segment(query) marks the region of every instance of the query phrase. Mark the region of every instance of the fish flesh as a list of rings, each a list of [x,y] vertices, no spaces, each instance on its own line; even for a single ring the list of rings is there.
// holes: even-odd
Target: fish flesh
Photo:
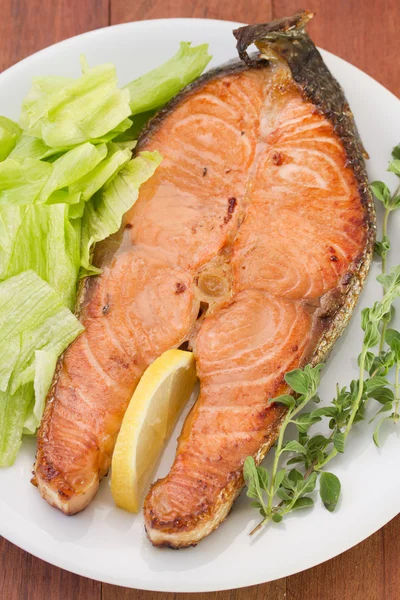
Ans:
[[[175,112],[165,118],[164,127],[173,131],[172,121],[184,128],[178,114],[181,105],[213,138],[207,149],[212,166],[226,164],[225,148],[235,152],[235,170],[243,164],[246,175],[232,194],[238,206],[229,246],[222,249],[231,274],[231,298],[206,315],[192,342],[201,384],[200,396],[186,420],[179,439],[175,460],[168,475],[153,485],[144,503],[146,533],[153,544],[177,548],[194,545],[216,528],[228,514],[243,485],[242,469],[245,458],[252,455],[259,464],[277,437],[285,409],[277,405],[268,405],[269,399],[290,391],[283,377],[291,369],[321,362],[347,324],[372,260],[375,231],[375,216],[363,159],[363,150],[350,109],[339,85],[331,75],[303,27],[312,15],[304,11],[290,18],[263,25],[247,26],[236,31],[239,55],[248,68],[244,72],[238,64],[236,74],[216,72],[200,80],[185,99],[175,101]],[[261,55],[249,58],[245,49],[255,41]],[[226,177],[212,171],[214,189],[225,183]]]
[[[45,500],[70,515],[88,506],[110,466],[115,441],[128,403],[144,370],[164,351],[188,343],[195,353],[201,393],[185,422],[173,466],[167,476],[153,485],[146,499],[144,511],[147,534],[153,544],[181,547],[195,544],[224,520],[243,485],[243,461],[251,454],[259,463],[276,439],[285,409],[267,400],[288,391],[283,375],[291,369],[322,361],[348,321],[370,266],[375,234],[375,216],[364,165],[362,145],[342,89],[332,77],[303,27],[311,15],[303,11],[288,19],[236,30],[240,59],[205,74],[179,94],[153,118],[140,137],[135,152],[157,150],[165,157],[153,177],[141,187],[138,201],[125,217],[120,231],[96,246],[94,262],[103,272],[83,281],[76,312],[86,329],[60,358],[39,432],[34,480]],[[248,57],[245,49],[254,41],[262,54]]]

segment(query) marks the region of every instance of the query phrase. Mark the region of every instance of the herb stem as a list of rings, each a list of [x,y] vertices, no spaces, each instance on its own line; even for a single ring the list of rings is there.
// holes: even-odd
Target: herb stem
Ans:
[[[392,200],[393,199],[400,194],[400,182],[392,196]]]
[[[385,209],[382,228],[382,239],[385,240],[388,236],[388,222],[389,216],[393,209],[393,207],[389,205]],[[387,319],[383,319],[379,345],[379,354],[383,351],[385,340],[386,331],[388,323]],[[386,275],[387,271],[387,252],[383,252],[381,259],[381,269],[382,275]],[[400,183],[396,189],[392,196],[392,201],[398,195],[400,194]],[[385,294],[386,292],[385,286],[383,290]]]
[[[269,517],[266,517],[266,518],[260,521],[249,534],[251,536],[255,534],[258,531],[269,521]]]
[[[316,472],[320,470],[320,464],[319,466],[318,461],[317,459],[309,466],[304,475],[304,479],[307,479],[315,470]],[[334,434],[338,431],[334,428],[328,438],[330,443],[334,442],[333,441]]]
[[[359,387],[357,397],[355,401],[346,427],[344,433],[344,439],[348,436],[360,404],[362,398],[364,387],[364,383],[365,361],[368,348],[365,346],[362,351],[361,356],[359,374]]]
[[[385,209],[385,211],[383,221],[382,232],[382,236],[383,238],[387,237],[388,224],[388,220],[391,209],[390,207],[389,207]],[[384,253],[381,262],[382,274],[386,274],[387,268],[386,253]]]
[[[280,430],[272,468],[270,485],[269,488],[268,500],[267,509],[267,515],[266,519],[269,519],[269,515],[271,514],[273,498],[275,493],[274,486],[274,482],[276,474],[282,447],[284,434],[288,424],[294,414],[289,410],[283,422]]]
[[[400,390],[399,374],[400,368],[400,362],[398,361],[396,362],[395,371],[395,405],[394,414],[393,418],[395,423],[397,423],[399,419],[399,414]]]
[[[302,403],[295,408],[288,410],[287,414],[282,424],[279,434],[271,473],[271,478],[268,491],[268,500],[266,513],[266,517],[258,523],[254,529],[250,533],[250,537],[254,534],[266,524],[271,518],[273,509],[272,505],[276,490],[274,485],[275,477],[278,467],[280,457],[282,453],[282,449],[283,441],[286,429],[292,418],[300,412],[310,400],[310,396],[306,396]]]
[[[387,207],[384,214],[382,230],[382,239],[385,239],[387,237],[388,225],[388,220],[391,209],[390,207]],[[387,326],[387,322],[384,318],[382,326],[380,337],[379,348],[379,355],[383,351]],[[383,252],[381,259],[381,269],[382,275],[386,275],[387,269],[387,252]],[[384,293],[387,291],[384,287]],[[396,195],[397,189],[394,195]]]
[[[359,386],[357,396],[353,404],[349,419],[347,423],[346,427],[343,433],[344,435],[344,439],[346,439],[349,433],[360,405],[363,393],[364,387],[364,379],[365,361],[368,348],[365,346],[362,351],[360,360],[359,375]],[[334,447],[332,450],[324,460],[317,465],[318,470],[327,463],[338,454],[338,450]]]
[[[274,400],[288,408],[281,425],[276,445],[272,468],[270,472],[255,466],[254,459],[245,466],[248,482],[248,496],[259,501],[252,504],[259,509],[263,518],[254,528],[250,535],[254,534],[270,521],[279,523],[286,514],[293,510],[313,505],[313,499],[306,494],[313,491],[320,475],[319,492],[324,505],[330,512],[335,509],[340,493],[340,482],[334,474],[323,470],[324,466],[344,450],[345,442],[354,424],[365,417],[365,406],[372,398],[383,404],[375,417],[382,412],[390,411],[390,416],[382,417],[374,431],[373,440],[379,447],[378,432],[383,421],[392,420],[396,425],[400,420],[400,331],[388,330],[395,300],[400,297],[400,264],[389,270],[390,240],[388,234],[390,227],[389,215],[400,207],[400,181],[393,195],[385,182],[377,181],[370,184],[371,190],[384,207],[382,227],[382,241],[377,242],[376,251],[381,259],[380,274],[377,279],[383,286],[383,297],[362,313],[363,342],[359,357],[359,376],[343,389],[336,385],[336,396],[332,402],[332,406],[313,411],[296,420],[295,416],[306,406],[318,389],[320,365],[293,370],[285,375],[285,381],[293,391],[294,398],[284,394]],[[329,418],[330,435],[310,434],[309,430],[315,422],[321,421],[322,417]],[[400,177],[400,143],[392,152],[393,160],[387,169]],[[285,445],[284,439],[287,427],[291,422],[298,428],[298,442],[292,441]],[[295,452],[295,457],[289,460],[279,470],[279,462],[286,451]],[[394,383],[387,381],[386,375],[392,373],[394,369]],[[302,463],[301,472],[289,465]],[[281,502],[274,505],[274,498],[280,496]]]
[[[298,405],[295,409],[290,409],[287,414],[282,424],[279,435],[276,449],[274,459],[271,475],[271,479],[269,489],[269,495],[267,507],[267,519],[269,519],[271,513],[272,507],[273,498],[275,494],[274,483],[280,456],[281,457],[283,440],[286,429],[288,425],[291,421],[293,417],[299,413],[305,406],[309,402],[310,398],[306,396],[302,403]]]

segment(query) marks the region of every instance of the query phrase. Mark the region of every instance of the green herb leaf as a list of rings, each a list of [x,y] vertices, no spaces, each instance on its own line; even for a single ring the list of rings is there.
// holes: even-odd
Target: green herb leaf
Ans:
[[[392,210],[394,209],[398,209],[400,206],[400,195],[396,195],[398,196],[393,197],[391,202],[391,206]]]
[[[394,353],[390,350],[388,351],[384,351],[379,354],[379,356],[375,356],[374,360],[369,371],[371,375],[386,375],[390,369],[394,365],[395,359]]]
[[[247,457],[244,463],[243,475],[247,486],[247,495],[248,497],[257,499],[262,502],[262,494],[259,482],[258,473],[257,468],[255,464],[254,458],[250,456],[251,457]]]
[[[300,489],[302,494],[306,494],[311,492],[315,489],[317,480],[317,474],[318,473],[314,472],[307,477],[307,479],[303,479],[302,482],[298,482],[298,489]]]
[[[333,406],[325,406],[327,407],[322,407],[314,410],[311,414],[312,418],[330,417],[334,417],[335,416],[337,411],[335,407]]]
[[[393,148],[392,153],[392,157],[400,160],[400,144],[399,144]]]
[[[297,510],[310,507],[314,505],[314,502],[312,498],[307,496],[305,496],[296,500],[296,501],[293,505],[291,510]]]
[[[293,421],[296,425],[299,431],[305,434],[311,426],[317,422],[321,421],[321,417],[314,414],[315,410],[313,413],[304,413],[299,416],[295,421]]]
[[[334,446],[338,452],[342,453],[344,452],[345,442],[345,438],[344,433],[340,432],[337,432],[333,437],[333,442]]]
[[[377,200],[381,201],[385,207],[388,207],[391,199],[391,194],[389,189],[387,185],[380,181],[375,181],[370,184],[371,190]]]
[[[368,351],[365,355],[364,363],[365,369],[368,372],[370,372],[375,356],[373,352]],[[360,355],[358,358],[358,366],[360,366]]]
[[[393,402],[394,398],[394,395],[393,390],[387,387],[382,387],[374,389],[370,394],[369,392],[368,397],[372,398],[382,404],[385,405],[385,404]]]
[[[292,389],[296,392],[300,394],[306,394],[308,390],[308,383],[306,379],[302,370],[300,369],[296,369],[290,372],[285,375],[285,380]]]
[[[323,503],[326,509],[331,512],[335,510],[340,494],[341,489],[341,485],[339,480],[337,476],[332,473],[323,471],[320,476],[320,495]]]
[[[394,299],[400,295],[400,265],[397,265],[390,270],[389,274],[384,274],[377,276],[377,281],[382,284],[382,285],[386,291],[384,296],[381,301],[374,304],[373,311],[373,316],[374,320],[379,321],[384,315],[390,311]]]
[[[280,487],[282,482],[284,478],[286,473],[286,469],[284,467],[275,474],[274,481],[274,488],[277,489]]]
[[[276,492],[279,498],[285,501],[291,501],[293,497],[293,492],[288,491],[288,489],[282,486],[276,490],[278,491]]]
[[[316,394],[320,379],[320,372],[323,367],[323,364],[319,364],[314,367],[308,365],[303,369],[296,369],[289,372],[285,375],[285,381],[294,391],[300,394],[306,395],[310,398]]]
[[[400,176],[400,159],[393,159],[389,164],[388,171]]]
[[[389,420],[392,418],[389,416],[385,416],[379,421],[374,431],[373,436],[373,440],[376,446],[379,447],[379,432],[381,427],[384,422]]]
[[[363,330],[364,332],[366,328],[366,327],[369,322],[371,317],[370,316],[371,309],[367,307],[368,308],[364,308],[361,313],[361,326]]]
[[[374,377],[366,380],[365,383],[365,388],[368,394],[369,394],[375,390],[375,389],[383,387],[389,385],[389,383],[387,379],[383,376],[378,375]]]
[[[365,331],[364,340],[364,344],[366,348],[370,348],[376,346],[379,342],[380,337],[378,325],[377,321],[370,321],[366,324]]]
[[[303,476],[297,469],[293,469],[289,472],[288,477],[288,478],[295,486],[300,482],[304,481]]]
[[[391,248],[390,242],[388,237],[384,236],[381,241],[377,241],[376,240],[374,249],[377,255],[383,258],[385,258],[390,250]]]
[[[298,442],[294,440],[287,442],[283,448],[282,447],[282,452],[297,452],[302,454],[306,454],[306,449]]]
[[[400,361],[400,333],[397,331],[393,329],[387,329],[385,335],[385,340],[392,350],[395,356],[396,361]]]
[[[262,489],[268,492],[269,484],[269,474],[267,470],[263,467],[262,466],[258,466],[257,468],[257,472],[259,484]]]
[[[272,516],[272,520],[276,523],[277,523],[281,522],[283,518],[281,514],[276,512]]]
[[[287,461],[287,465],[303,463],[305,460],[304,454],[300,456],[297,456],[293,457]]]
[[[314,451],[318,449],[323,450],[330,444],[331,440],[321,434],[318,434],[309,439],[307,446],[308,449]]]
[[[269,405],[274,404],[280,404],[289,408],[289,409],[294,407],[296,403],[294,397],[287,394],[283,394],[285,395],[277,396],[279,397],[269,399],[267,404]]]
[[[260,502],[256,501],[252,501],[250,504],[250,506],[255,508],[262,509],[263,511],[263,506]]]

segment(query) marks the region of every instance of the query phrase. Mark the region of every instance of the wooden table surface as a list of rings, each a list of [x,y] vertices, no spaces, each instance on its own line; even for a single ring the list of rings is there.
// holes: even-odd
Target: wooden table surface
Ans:
[[[400,600],[400,515],[381,530],[359,545],[334,559],[305,572],[268,584],[212,594],[165,594],[131,590],[97,582],[71,574],[35,558],[0,537],[0,597],[5,600],[186,600],[336,600]],[[35,0],[1,0],[0,35],[0,71],[32,53],[60,40],[86,31],[122,22],[165,17],[197,17],[223,19],[250,23],[288,15],[300,8],[297,0]],[[309,0],[304,6],[316,12],[316,17],[309,28],[315,42],[319,45],[358,66],[380,82],[395,94],[400,97],[400,0]]]

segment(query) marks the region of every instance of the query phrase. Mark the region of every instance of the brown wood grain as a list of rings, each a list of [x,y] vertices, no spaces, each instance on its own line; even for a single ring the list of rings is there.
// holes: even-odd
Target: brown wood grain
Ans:
[[[397,600],[400,596],[400,515],[394,519],[385,527],[381,530],[382,536],[382,553],[384,573],[383,573],[385,588],[385,599],[390,600]]]
[[[385,594],[385,574],[384,567],[383,534],[381,530],[356,547],[341,555],[312,569],[286,579],[287,589],[287,600],[321,599],[326,600],[388,600],[389,597]],[[329,540],[325,540],[321,535],[321,545],[329,544]]]
[[[399,66],[400,44],[399,38],[400,24],[400,5],[399,0],[308,0],[302,4],[299,0],[273,0],[273,12],[274,18],[294,13],[301,5],[315,13],[315,18],[311,21],[308,30],[315,43],[354,64],[376,79],[395,94],[400,97],[400,70]]]
[[[328,562],[297,575],[268,584],[212,594],[166,594],[132,590],[95,582],[66,572],[33,557],[0,538],[0,599],[8,600],[254,600],[400,600],[400,515],[381,530],[356,547]],[[52,43],[88,30],[125,21],[169,17],[203,17],[248,22],[262,21],[290,14],[300,7],[298,0],[58,0],[1,0],[0,37],[0,71],[26,56]],[[360,67],[396,94],[400,96],[400,7],[399,0],[309,0],[303,5],[318,14],[308,29],[316,43]],[[274,560],[272,547],[265,560]],[[329,543],[321,533],[321,545]]]
[[[111,24],[136,20],[152,19],[156,18],[189,17],[229,20],[241,22],[254,22],[272,19],[272,0],[151,0],[138,0],[134,2],[128,2],[124,0],[112,0],[111,7]]]
[[[0,7],[1,12],[0,21],[0,72],[25,57],[37,51],[54,43],[89,30],[107,26],[109,22],[109,0],[0,0]]]
[[[75,575],[51,565],[28,554],[0,537],[0,599],[6,600],[101,600],[101,584],[97,582]]]
[[[146,592],[138,590],[134,590],[103,584],[103,591],[102,600],[286,600],[286,580],[282,579],[272,583],[235,590],[231,590],[212,593],[165,594],[165,593]]]
[[[109,4],[108,0],[14,0],[0,0],[1,15],[0,20],[0,72],[26,56],[58,41],[83,32],[108,25],[109,19]],[[8,600],[101,600],[101,584],[54,567],[28,554],[0,537],[0,599]]]

